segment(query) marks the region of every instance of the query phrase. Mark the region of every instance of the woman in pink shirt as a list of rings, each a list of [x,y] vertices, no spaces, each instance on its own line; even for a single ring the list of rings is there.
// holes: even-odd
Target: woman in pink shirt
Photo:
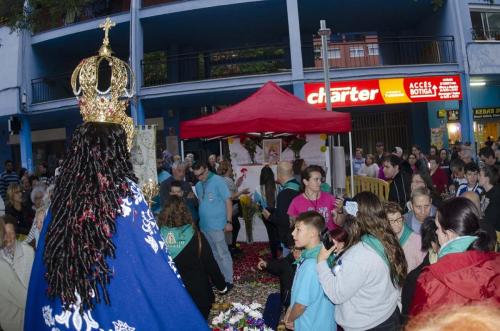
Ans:
[[[302,172],[302,183],[304,187],[303,193],[293,199],[288,209],[288,214],[293,220],[300,214],[307,211],[315,211],[321,214],[325,219],[327,228],[331,230],[338,227],[333,220],[332,211],[335,210],[335,196],[326,192],[322,192],[320,188],[321,184],[322,174],[321,175],[322,167],[315,165],[310,165]]]

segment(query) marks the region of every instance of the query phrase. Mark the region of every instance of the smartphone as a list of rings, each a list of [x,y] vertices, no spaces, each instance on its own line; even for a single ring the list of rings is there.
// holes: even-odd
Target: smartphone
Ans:
[[[330,237],[328,228],[324,228],[326,229],[323,229],[320,235],[321,236],[321,240],[324,246],[327,250],[330,249],[333,245],[333,243]]]

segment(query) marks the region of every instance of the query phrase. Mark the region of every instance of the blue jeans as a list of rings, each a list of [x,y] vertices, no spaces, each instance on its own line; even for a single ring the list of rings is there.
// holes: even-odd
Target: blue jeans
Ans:
[[[202,231],[206,238],[212,250],[215,259],[227,283],[233,283],[233,262],[225,239],[225,235],[223,230],[216,230],[214,231]]]
[[[397,306],[395,310],[393,313],[388,319],[377,326],[366,331],[398,331],[402,330],[400,322],[400,314],[399,309]]]

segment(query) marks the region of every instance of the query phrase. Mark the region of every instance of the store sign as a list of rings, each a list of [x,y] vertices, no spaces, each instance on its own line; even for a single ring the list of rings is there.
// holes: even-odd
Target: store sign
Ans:
[[[456,110],[447,110],[447,118],[448,122],[455,122],[460,121],[460,113],[458,109],[454,109]]]
[[[330,87],[330,97],[333,108],[346,107],[376,105],[408,103],[439,101],[461,100],[462,94],[460,80],[460,76],[432,76],[428,77],[394,78],[390,79],[349,81],[341,82],[331,82]],[[309,104],[323,109],[326,105],[326,98],[327,94],[323,83],[305,83],[305,90],[306,100]]]
[[[473,118],[476,119],[495,118],[499,118],[500,116],[500,107],[495,107],[497,108],[477,108],[473,109]]]

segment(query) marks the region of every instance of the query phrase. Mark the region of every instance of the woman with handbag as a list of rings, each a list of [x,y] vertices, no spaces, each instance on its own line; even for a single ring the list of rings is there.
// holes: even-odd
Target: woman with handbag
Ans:
[[[228,290],[223,276],[214,258],[210,247],[202,232],[195,226],[188,208],[182,198],[171,195],[163,210],[159,214],[158,224],[160,228],[161,235],[175,264],[185,286],[202,315],[207,319],[213,302],[215,298],[212,289],[212,283],[219,290],[219,294],[225,294]]]

